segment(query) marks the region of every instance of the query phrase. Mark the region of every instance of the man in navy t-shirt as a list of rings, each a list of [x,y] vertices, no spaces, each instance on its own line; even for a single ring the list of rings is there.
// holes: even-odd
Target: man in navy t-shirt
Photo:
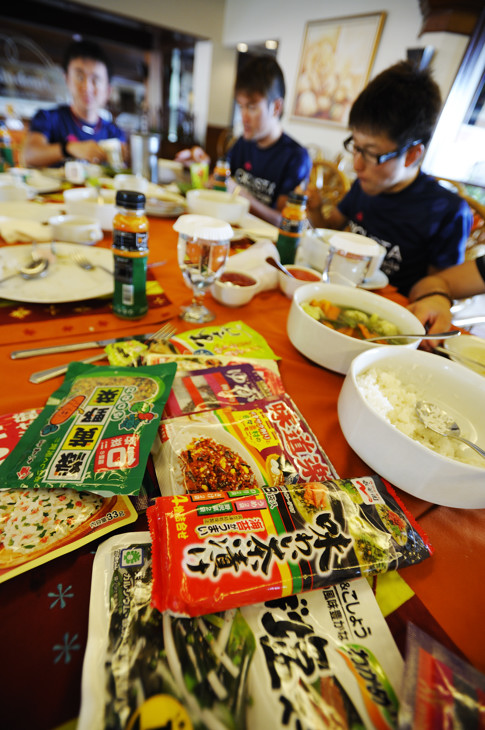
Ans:
[[[441,107],[440,90],[427,69],[418,69],[408,62],[402,61],[387,69],[373,79],[355,100],[349,115],[349,126],[352,134],[343,144],[352,155],[357,178],[347,194],[323,220],[316,219],[315,210],[311,211],[313,224],[342,229],[348,225],[352,231],[377,240],[388,250],[381,268],[395,287],[406,296],[418,279],[462,262],[473,216],[466,202],[419,169]]]
[[[126,157],[126,137],[123,131],[115,124],[102,118],[99,111],[107,104],[110,92],[108,60],[102,50],[97,44],[87,41],[79,41],[71,44],[65,53],[64,66],[67,86],[72,98],[71,104],[37,112],[31,120],[24,148],[25,163],[30,166],[60,166],[66,159],[73,158],[93,163],[104,163],[108,159],[105,150],[97,143],[101,140],[115,138],[120,140]]]

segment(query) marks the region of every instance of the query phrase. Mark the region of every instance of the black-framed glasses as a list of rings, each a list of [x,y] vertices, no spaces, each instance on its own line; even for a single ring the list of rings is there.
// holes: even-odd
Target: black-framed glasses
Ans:
[[[412,147],[422,143],[422,140],[416,140],[402,147],[388,153],[378,154],[369,151],[355,144],[353,136],[352,135],[343,142],[344,149],[353,155],[357,153],[361,155],[365,162],[375,165],[380,165],[389,160],[399,157]]]

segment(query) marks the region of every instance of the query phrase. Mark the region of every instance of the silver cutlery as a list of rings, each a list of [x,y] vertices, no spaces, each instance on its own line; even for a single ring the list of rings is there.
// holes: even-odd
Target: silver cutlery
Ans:
[[[365,338],[365,341],[370,342],[385,340],[406,339],[433,340],[437,339],[439,340],[457,336],[462,333],[458,330],[450,331],[432,334],[406,334],[382,335],[369,338]]]
[[[110,275],[112,276],[114,272],[103,265],[99,263],[95,264],[88,260],[83,254],[78,253],[73,256],[74,262],[83,269],[87,271],[91,271],[97,268],[101,268]]]
[[[430,402],[422,401],[416,402],[416,413],[420,421],[429,429],[443,436],[455,438],[461,441],[485,458],[485,450],[462,436],[460,428],[456,422],[454,422],[453,417],[438,405]]]
[[[25,279],[32,279],[45,276],[50,262],[45,258],[41,257],[39,258],[34,258],[25,265],[20,267],[17,272],[9,275],[0,280],[0,284],[13,278],[20,275]]]
[[[128,335],[122,337],[59,345],[13,351],[10,354],[11,359],[21,359],[31,357],[64,352],[68,352],[103,347],[113,343],[127,341],[132,339],[164,341],[171,338],[176,333],[176,329],[169,323],[165,323],[160,329],[155,332],[149,333]]]

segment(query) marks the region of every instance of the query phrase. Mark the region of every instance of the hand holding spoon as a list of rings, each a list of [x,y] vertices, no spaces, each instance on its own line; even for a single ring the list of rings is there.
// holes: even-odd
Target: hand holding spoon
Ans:
[[[485,458],[485,451],[477,445],[461,436],[460,428],[449,414],[436,404],[424,401],[418,401],[416,404],[416,413],[421,422],[428,428],[443,436],[455,438],[461,441],[473,449],[483,457]]]

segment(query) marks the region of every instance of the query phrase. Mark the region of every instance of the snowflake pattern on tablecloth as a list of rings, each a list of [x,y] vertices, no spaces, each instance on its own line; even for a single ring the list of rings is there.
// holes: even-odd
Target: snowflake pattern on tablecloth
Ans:
[[[75,643],[78,639],[78,634],[74,634],[71,638],[68,632],[66,632],[63,637],[63,643],[54,645],[53,647],[53,651],[58,653],[54,659],[54,663],[57,664],[60,660],[64,658],[64,663],[67,664],[71,661],[73,652],[80,650],[81,646],[79,643]]]
[[[50,604],[49,608],[52,609],[57,605],[62,609],[66,607],[66,598],[73,598],[74,594],[72,591],[72,585],[67,586],[69,587],[64,588],[62,584],[57,584],[57,592],[49,592],[48,595],[49,598],[55,598],[55,600]]]

